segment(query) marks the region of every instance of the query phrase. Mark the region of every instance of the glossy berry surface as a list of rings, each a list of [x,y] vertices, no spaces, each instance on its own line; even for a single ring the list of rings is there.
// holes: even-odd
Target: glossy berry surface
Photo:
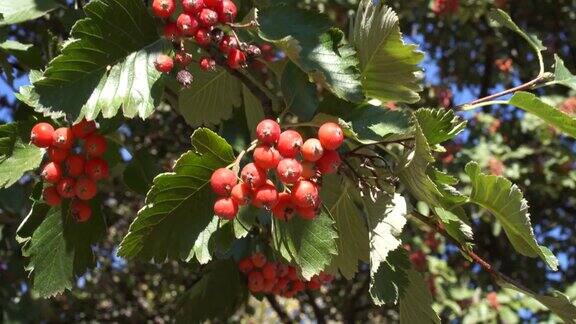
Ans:
[[[71,128],[66,127],[62,127],[55,130],[53,134],[53,141],[52,145],[58,148],[65,149],[69,149],[73,146],[75,138]]]
[[[319,193],[317,185],[311,182],[306,180],[302,180],[295,185],[292,190],[292,199],[295,205],[299,207],[306,208],[312,208],[317,207],[319,200]]]
[[[71,127],[72,131],[72,132],[76,138],[78,138],[82,139],[95,132],[97,128],[96,123],[93,121],[87,121],[85,118],[78,123],[76,124]]]
[[[189,14],[185,13],[178,15],[178,17],[176,23],[179,30],[182,35],[191,37],[194,36],[194,35],[196,31],[199,27],[199,23],[197,19],[193,16]]]
[[[53,126],[47,123],[41,122],[33,126],[30,137],[31,139],[31,143],[38,147],[42,147],[45,148],[51,146],[53,142],[53,136],[54,130]]]
[[[301,176],[303,168],[300,162],[295,159],[287,158],[280,161],[277,166],[276,170],[278,177],[283,183],[288,184],[293,184],[297,182]]]
[[[266,182],[266,171],[263,169],[258,167],[253,163],[249,163],[242,169],[241,174],[241,178],[244,183],[248,184],[250,188],[254,190],[262,185]]]
[[[205,58],[201,58],[200,63],[199,61],[200,69],[203,71],[211,71],[215,70],[216,66],[216,63],[214,59],[207,57],[203,57]]]
[[[321,143],[323,148],[327,150],[335,150],[339,148],[342,144],[344,140],[344,135],[342,130],[340,126],[335,123],[329,122],[324,124],[319,128],[318,133],[318,138]]]
[[[218,17],[219,22],[223,24],[234,22],[236,18],[237,14],[237,8],[233,1],[229,0],[222,0],[218,6],[217,4],[216,10]]]
[[[45,181],[49,183],[56,183],[61,180],[62,175],[62,171],[60,165],[56,163],[52,162],[46,164],[41,173],[41,175],[44,180]]]
[[[79,199],[84,200],[88,200],[92,199],[96,196],[97,192],[97,186],[96,182],[92,179],[84,176],[79,178],[76,182],[75,187],[75,194]]]
[[[236,38],[225,35],[220,42],[219,46],[219,50],[224,54],[228,54],[231,49],[234,49],[238,47],[238,42]]]
[[[97,181],[109,177],[109,168],[108,164],[104,159],[98,158],[93,158],[86,161],[85,165],[85,169],[84,171],[87,176]]]
[[[83,174],[84,173],[85,163],[85,159],[82,155],[76,154],[72,154],[67,157],[63,165],[64,166],[64,170],[67,175],[73,177],[77,177]]]
[[[337,172],[340,166],[341,162],[340,154],[336,151],[326,151],[321,159],[320,159],[315,163],[319,171],[323,174],[331,174]]]
[[[182,6],[184,11],[189,14],[194,14],[198,13],[201,9],[205,7],[205,5],[204,0],[183,0],[182,2]]]
[[[44,201],[50,206],[57,206],[61,204],[62,198],[58,193],[56,187],[52,186],[50,186],[43,189],[43,191],[42,196]]]
[[[317,176],[318,170],[315,163],[309,161],[305,161],[301,163],[302,167],[302,170],[301,177],[305,179],[309,179],[313,178]]]
[[[324,149],[321,144],[320,140],[314,138],[310,138],[305,141],[302,146],[301,151],[302,159],[313,162],[318,161],[322,157],[324,153]]]
[[[197,44],[201,46],[207,46],[211,44],[211,38],[210,34],[208,30],[203,28],[199,28],[196,32],[194,36],[194,38]]]
[[[50,161],[57,163],[60,163],[64,161],[68,156],[70,151],[66,149],[62,149],[55,147],[50,147],[48,150],[48,154]]]
[[[277,142],[279,138],[281,133],[281,129],[279,124],[275,120],[267,119],[262,121],[257,125],[256,130],[256,134],[259,141],[266,144],[273,144]]]
[[[174,66],[174,62],[172,58],[166,55],[162,54],[156,58],[154,65],[155,63],[155,68],[160,72],[164,73],[168,73],[172,70]]]
[[[238,206],[233,199],[227,197],[223,197],[216,200],[214,204],[214,214],[217,216],[227,220],[231,220],[235,218],[235,217],[238,212]]]
[[[75,220],[80,223],[88,221],[91,218],[92,214],[92,210],[90,205],[86,202],[80,200],[76,200],[72,202],[71,207],[71,213]]]
[[[180,39],[181,35],[181,33],[176,23],[174,22],[170,22],[164,26],[163,33],[164,37],[169,40],[173,42],[174,42]]]
[[[278,200],[277,204],[273,207],[272,212],[273,216],[279,220],[283,221],[287,221],[291,219],[294,215],[295,211],[295,207],[292,202],[292,198],[289,193],[283,192],[278,195]]]
[[[85,139],[84,145],[84,149],[87,154],[92,157],[101,157],[106,151],[107,146],[107,142],[105,138],[101,135],[97,134],[92,134]]]
[[[219,168],[213,172],[210,180],[210,184],[214,192],[218,195],[222,196],[226,196],[230,195],[232,188],[236,185],[238,181],[235,173],[229,169],[225,168]]]
[[[171,16],[174,12],[176,8],[175,1],[176,0],[153,0],[152,5],[152,10],[155,16],[159,17],[160,18],[167,18]]]
[[[238,69],[243,68],[246,64],[246,54],[241,50],[237,48],[231,48],[228,52],[228,62],[227,60],[228,66],[232,69]]]
[[[75,186],[76,182],[73,178],[67,177],[62,179],[57,183],[56,187],[59,194],[64,198],[71,198],[75,196]]]
[[[296,213],[303,219],[308,220],[312,220],[316,217],[317,213],[317,211],[315,207],[296,207]]]
[[[265,208],[269,210],[273,208],[276,204],[278,200],[278,194],[277,190],[274,185],[269,184],[265,184],[254,190],[253,198],[252,203],[255,207],[261,208]]]
[[[271,169],[276,167],[282,158],[279,152],[275,147],[264,144],[258,146],[254,149],[253,158],[255,165],[263,169]]]
[[[280,134],[278,141],[277,147],[281,155],[286,158],[295,158],[299,154],[301,146],[303,145],[303,141],[301,135],[297,132],[293,130],[286,130]]]
[[[251,200],[252,192],[248,184],[244,183],[238,183],[232,188],[231,193],[231,198],[240,206],[248,204]]]
[[[185,52],[187,51],[177,51],[174,57],[174,61],[181,67],[184,68],[188,66],[192,62],[193,58],[192,54]]]
[[[200,25],[207,28],[211,27],[217,23],[218,21],[218,14],[214,10],[207,8],[203,8],[198,12],[197,17],[198,21]]]

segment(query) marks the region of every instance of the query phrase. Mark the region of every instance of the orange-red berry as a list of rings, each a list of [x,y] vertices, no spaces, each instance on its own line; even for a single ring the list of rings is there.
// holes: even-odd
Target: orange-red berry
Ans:
[[[53,126],[49,124],[44,122],[40,122],[33,126],[31,133],[31,143],[38,147],[42,147],[45,148],[51,146],[53,142],[53,138],[54,130]]]

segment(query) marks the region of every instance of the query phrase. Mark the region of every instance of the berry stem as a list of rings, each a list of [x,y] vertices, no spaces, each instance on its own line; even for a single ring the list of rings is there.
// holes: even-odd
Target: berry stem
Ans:
[[[245,23],[227,23],[227,25],[233,28],[249,28],[258,27],[260,26],[257,21],[253,20],[252,20]]]
[[[258,140],[254,140],[249,147],[241,151],[236,158],[233,163],[227,166],[227,169],[231,167],[233,172],[236,174],[238,174],[240,170],[240,164],[242,159],[246,153],[252,151],[256,148],[258,144]]]

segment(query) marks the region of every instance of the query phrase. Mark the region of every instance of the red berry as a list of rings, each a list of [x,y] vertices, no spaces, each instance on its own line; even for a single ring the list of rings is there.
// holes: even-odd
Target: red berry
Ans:
[[[85,169],[84,171],[87,176],[96,181],[103,179],[108,177],[109,173],[109,168],[108,163],[104,159],[98,158],[93,158],[86,161],[85,165]]]
[[[248,287],[251,292],[259,292],[263,290],[264,283],[264,279],[261,272],[257,271],[253,271],[249,273],[248,278]]]
[[[239,270],[243,273],[247,273],[251,271],[254,267],[254,266],[250,258],[248,257],[241,260],[240,261],[238,267],[239,265]]]
[[[317,276],[315,276],[310,279],[310,280],[306,285],[307,289],[314,290],[319,290],[321,286],[321,283]]]
[[[286,184],[292,184],[296,183],[299,179],[303,171],[302,165],[296,160],[291,158],[287,158],[280,161],[276,167],[276,171],[280,180]]]
[[[250,187],[245,183],[238,183],[232,188],[231,193],[231,198],[239,205],[245,205],[249,203],[250,202],[252,193]]]
[[[255,253],[251,256],[251,260],[253,264],[256,268],[262,268],[266,264],[267,260],[266,256],[262,253],[258,252],[256,253]]]
[[[53,143],[53,138],[54,130],[53,126],[47,123],[41,122],[34,125],[31,131],[31,143],[38,147],[42,147],[45,148],[51,146]]]
[[[288,266],[288,272],[287,276],[290,281],[294,281],[298,279],[298,274],[296,268],[292,266]]]
[[[303,171],[302,172],[301,177],[305,179],[309,179],[317,177],[317,171],[318,171],[315,163],[308,161],[303,161],[302,164]]]
[[[82,119],[79,123],[76,124],[71,127],[73,133],[76,138],[84,138],[89,135],[96,131],[97,127],[95,122],[93,121],[87,121],[86,119]]]
[[[188,37],[194,36],[195,33],[199,26],[199,23],[195,17],[191,15],[186,13],[183,13],[178,16],[177,21],[177,26],[181,33],[185,36],[190,36]]]
[[[220,51],[224,54],[228,54],[230,50],[238,47],[238,42],[236,38],[225,35],[222,39],[219,45],[219,47]]]
[[[292,192],[292,199],[295,205],[299,207],[306,208],[313,208],[318,206],[319,202],[319,194],[318,187],[313,183],[309,181],[305,180],[301,180],[293,187]]]
[[[56,187],[52,186],[50,186],[43,189],[43,200],[50,206],[56,206],[60,205],[62,199],[60,195],[58,193]]]
[[[204,0],[183,0],[182,3],[183,11],[189,14],[194,14],[198,13],[201,9],[205,7],[205,5]]]
[[[313,162],[317,161],[321,158],[324,153],[324,150],[319,140],[315,138],[310,138],[303,143],[301,150],[301,152],[303,159]]]
[[[72,128],[63,127],[55,130],[53,134],[53,146],[64,149],[69,149],[73,146],[74,142],[74,135],[71,129]]]
[[[216,7],[216,10],[218,14],[218,19],[220,23],[224,24],[232,22],[234,22],[236,18],[237,14],[237,8],[233,1],[229,0],[222,0],[220,4]]]
[[[60,163],[64,161],[69,154],[70,151],[66,149],[62,149],[55,147],[49,147],[48,152],[49,158],[51,162]]]
[[[289,271],[289,269],[288,265],[284,264],[279,264],[277,267],[277,276],[281,278],[287,276]]]
[[[293,130],[286,130],[280,134],[278,142],[277,147],[281,155],[286,158],[295,158],[298,154],[302,145],[303,145],[303,141],[301,135],[297,132]]]
[[[262,269],[262,273],[264,278],[267,279],[272,279],[276,278],[276,264],[272,263],[266,263]]]
[[[338,169],[341,163],[341,159],[339,153],[336,151],[325,151],[324,155],[316,163],[318,170],[323,174],[329,174],[337,172]]]
[[[318,132],[318,137],[323,147],[327,150],[335,150],[339,148],[342,144],[344,140],[344,136],[343,132],[341,128],[338,124],[331,122],[323,124],[320,128]]]
[[[253,158],[255,165],[263,169],[271,169],[276,167],[282,158],[280,154],[277,149],[272,146],[264,145],[266,144],[261,144],[256,147],[253,153]]]
[[[276,205],[272,210],[272,214],[279,220],[284,221],[288,221],[294,216],[295,208],[294,204],[292,202],[292,198],[289,193],[283,192],[278,195],[278,201]]]
[[[268,210],[272,209],[276,205],[278,201],[278,193],[274,185],[269,184],[265,184],[257,189],[255,189],[253,198],[252,203],[255,207],[260,208],[264,208]]]
[[[410,254],[410,260],[414,267],[417,271],[422,272],[426,271],[427,263],[427,259],[425,254],[421,251],[415,251]]]
[[[52,162],[51,162],[47,164],[46,164],[41,173],[41,175],[46,182],[51,183],[56,183],[61,180],[62,175],[62,171],[60,165],[56,163]]]
[[[273,289],[275,285],[278,280],[277,278],[269,278],[271,279],[265,278],[264,280],[263,289],[262,291],[267,294],[272,293]]]
[[[83,201],[79,200],[76,200],[72,202],[71,207],[71,213],[74,218],[77,222],[83,222],[87,221],[91,218],[92,212],[92,210],[89,204]]]
[[[224,197],[216,200],[214,207],[214,214],[217,216],[227,220],[233,220],[238,212],[238,206],[236,202],[230,198]]]
[[[281,130],[280,125],[275,121],[270,119],[266,119],[261,121],[256,128],[256,134],[259,141],[266,144],[273,144],[277,142],[280,136]]]
[[[163,30],[163,34],[165,38],[173,42],[178,41],[181,36],[181,33],[176,23],[174,22],[170,22],[165,25]]]
[[[71,198],[75,196],[75,186],[76,182],[77,181],[72,178],[67,177],[62,179],[57,183],[56,187],[59,194],[64,198]]]
[[[322,283],[327,284],[332,282],[334,278],[334,276],[326,273],[325,272],[321,272],[319,275],[319,278]]]
[[[200,67],[201,70],[206,71],[214,71],[216,67],[216,63],[214,59],[207,57],[205,57],[201,59],[199,63]]]
[[[224,196],[229,196],[232,189],[238,182],[237,177],[235,173],[229,169],[225,168],[219,168],[213,172],[210,181],[213,190],[217,195]]]
[[[157,56],[155,63],[155,68],[160,72],[164,73],[168,73],[172,70],[174,66],[174,62],[172,58],[169,56],[162,54],[161,54]]]
[[[228,53],[228,66],[232,69],[238,69],[243,68],[246,64],[246,57],[245,53],[241,50],[236,48],[232,48]]]
[[[241,174],[241,178],[244,183],[248,184],[249,187],[254,190],[262,185],[266,182],[266,171],[258,167],[253,163],[249,163],[242,169]]]
[[[203,28],[199,28],[196,32],[194,36],[194,38],[198,45],[203,46],[207,46],[211,44],[211,37],[209,31]]]
[[[80,177],[76,182],[75,189],[75,193],[78,198],[82,200],[89,200],[95,197],[97,193],[97,185],[95,181],[87,177]]]
[[[176,6],[174,0],[154,0],[152,4],[152,10],[155,16],[159,17],[160,18],[167,18],[171,16],[174,12],[176,8]]]
[[[187,51],[181,50],[177,52],[176,53],[174,59],[174,60],[177,64],[183,68],[187,67],[192,61],[193,57],[192,54],[185,52]]]
[[[85,158],[83,156],[76,154],[72,154],[67,157],[63,165],[64,166],[64,170],[68,176],[74,177],[78,177],[84,173],[85,162]]]
[[[261,44],[260,47],[262,55],[265,61],[274,61],[276,54],[274,48],[269,44]]]
[[[199,11],[197,15],[199,24],[204,27],[208,28],[213,26],[214,25],[218,22],[218,14],[214,10],[206,8],[204,8]]]
[[[300,207],[296,207],[296,212],[302,219],[309,220],[314,220],[317,215],[317,211],[315,207],[304,207],[306,208]]]
[[[205,6],[209,8],[213,8],[214,9],[218,7],[222,1],[223,0],[204,0]]]
[[[106,152],[107,144],[105,137],[98,134],[92,134],[85,139],[84,145],[84,149],[87,154],[92,157],[100,157]]]
[[[304,290],[305,288],[305,286],[302,280],[297,280],[293,282],[293,290],[297,292],[300,292]]]

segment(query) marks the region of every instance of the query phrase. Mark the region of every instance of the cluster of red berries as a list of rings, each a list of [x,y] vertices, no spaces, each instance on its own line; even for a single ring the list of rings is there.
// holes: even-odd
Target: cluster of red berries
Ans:
[[[225,61],[220,63],[225,64],[232,69],[240,69],[247,65],[248,60],[262,55],[265,60],[273,60],[275,54],[273,48],[268,45],[260,47],[256,45],[243,43],[238,40],[235,33],[228,35],[218,25],[225,25],[233,23],[237,14],[237,8],[233,1],[229,0],[182,0],[183,11],[177,18],[175,22],[168,20],[176,10],[175,0],[153,0],[152,9],[155,15],[166,20],[164,28],[164,36],[173,42],[179,42],[185,38],[193,39],[195,43],[211,54],[216,50]],[[173,57],[165,55],[159,55],[155,63],[157,71],[168,73],[174,68],[175,62],[181,68],[177,76],[178,81],[185,86],[192,82],[192,75],[185,69],[193,60],[193,56],[185,50],[181,42],[180,48]],[[213,56],[204,56],[198,62],[201,70],[208,71],[214,70],[217,62]]]
[[[106,151],[107,143],[105,138],[96,132],[97,127],[95,122],[83,120],[71,127],[62,127],[55,130],[52,125],[44,122],[37,123],[31,130],[31,141],[35,146],[47,149],[49,160],[42,170],[41,175],[44,181],[50,185],[43,189],[43,199],[50,206],[59,206],[63,199],[73,199],[71,206],[72,214],[78,222],[88,221],[92,214],[91,206],[86,202],[97,196],[97,181],[108,177],[109,171],[108,163],[102,157]],[[75,145],[78,140],[82,140],[84,154],[78,154]]]
[[[460,1],[458,0],[435,0],[432,6],[432,10],[435,14],[440,15],[455,14],[458,10],[460,5]]]
[[[298,293],[306,289],[311,290],[319,290],[322,284],[328,284],[333,280],[333,276],[322,272],[319,275],[313,276],[308,282],[299,277],[297,270],[294,266],[273,262],[269,262],[264,254],[260,253],[256,253],[241,260],[238,265],[240,272],[244,273],[247,277],[248,288],[253,293],[259,293],[279,295],[288,298],[292,298]]]
[[[241,180],[240,184],[236,174],[228,168],[219,168],[212,174],[210,182],[215,193],[221,197],[214,204],[214,214],[228,220],[234,219],[237,214],[239,206],[251,203],[254,207],[270,210],[277,219],[285,221],[290,220],[296,213],[304,219],[310,220],[315,218],[321,205],[319,192],[322,174],[329,174],[337,171],[341,163],[340,154],[336,151],[344,141],[344,134],[339,125],[329,122],[322,125],[319,129],[317,138],[310,138],[305,141],[297,131],[289,130],[282,132],[279,123],[269,119],[261,121],[257,126],[256,132],[259,143],[254,149],[252,162],[245,165],[240,174]],[[284,189],[279,192],[274,184],[268,177],[268,172],[271,168],[275,170],[276,178],[282,182]]]

